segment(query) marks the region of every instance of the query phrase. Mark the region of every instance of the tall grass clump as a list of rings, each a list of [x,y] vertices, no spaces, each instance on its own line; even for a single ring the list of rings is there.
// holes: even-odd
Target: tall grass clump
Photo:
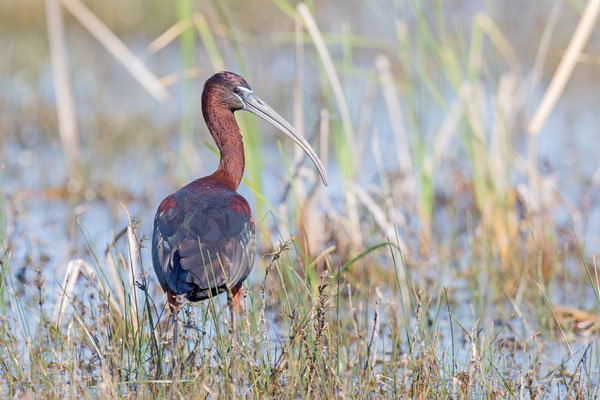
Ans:
[[[492,329],[467,331],[453,314],[447,291],[440,291],[436,297],[426,300],[420,291],[412,292],[408,303],[397,303],[395,290],[379,286],[369,289],[369,295],[355,291],[346,279],[346,265],[337,271],[325,271],[312,283],[297,273],[299,257],[291,241],[281,241],[267,257],[267,267],[263,280],[244,289],[245,305],[239,321],[237,341],[231,340],[224,303],[218,298],[183,308],[183,330],[175,349],[170,339],[164,305],[152,300],[145,268],[139,263],[134,287],[126,279],[132,268],[121,253],[114,249],[103,259],[90,247],[91,272],[79,278],[80,293],[69,293],[69,305],[62,321],[58,323],[43,312],[44,282],[39,283],[38,305],[22,304],[18,298],[9,297],[9,302],[21,316],[11,332],[3,321],[0,337],[9,346],[3,347],[4,394],[14,396],[96,396],[102,398],[132,396],[191,396],[262,398],[267,397],[313,397],[318,396],[367,397],[375,393],[381,398],[467,396],[471,393],[513,397],[520,389],[519,382],[525,378],[509,367],[516,353],[499,351],[503,346]],[[458,358],[444,353],[446,349],[438,349],[439,331],[435,327],[446,317],[468,338],[466,343],[453,337],[451,346],[471,349]],[[122,278],[118,286],[112,285],[104,274],[108,257],[115,259]],[[383,243],[351,261],[359,267],[367,254],[383,251],[391,244]],[[127,293],[123,306],[115,306],[111,299],[117,290]],[[33,322],[23,316],[37,308],[40,320]],[[126,244],[138,251],[142,243],[132,235],[134,242]]]

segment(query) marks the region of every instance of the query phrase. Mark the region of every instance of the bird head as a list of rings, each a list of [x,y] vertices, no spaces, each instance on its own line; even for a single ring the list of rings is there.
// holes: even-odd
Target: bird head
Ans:
[[[248,111],[258,116],[277,128],[295,142],[309,157],[315,165],[324,184],[328,185],[327,175],[323,164],[312,148],[300,134],[282,117],[263,101],[256,96],[244,78],[232,72],[222,72],[214,75],[206,81],[202,97],[202,101],[204,104],[209,96],[218,99],[222,106],[227,108],[233,112],[240,110]]]

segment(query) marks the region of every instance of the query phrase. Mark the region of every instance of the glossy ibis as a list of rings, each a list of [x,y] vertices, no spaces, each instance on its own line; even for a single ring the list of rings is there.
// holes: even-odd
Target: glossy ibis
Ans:
[[[231,72],[223,72],[214,75],[206,81],[202,95],[202,113],[209,130],[220,152],[220,163],[216,171],[211,175],[195,180],[164,199],[159,206],[155,217],[152,244],[153,265],[162,289],[166,292],[174,323],[174,343],[176,339],[176,317],[182,296],[191,301],[200,301],[227,291],[233,329],[235,333],[235,316],[239,307],[242,284],[252,270],[256,251],[255,223],[248,202],[236,192],[243,175],[245,163],[242,137],[234,115],[235,111],[246,110],[262,118],[276,127],[288,136],[303,149],[315,164],[323,182],[327,186],[327,179],[324,166],[308,143],[297,133],[291,125],[255,95],[243,78]]]

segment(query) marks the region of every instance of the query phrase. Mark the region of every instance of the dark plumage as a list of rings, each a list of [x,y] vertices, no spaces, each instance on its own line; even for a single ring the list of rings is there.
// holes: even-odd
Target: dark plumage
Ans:
[[[214,179],[207,177],[193,182],[166,198],[159,207],[155,219],[152,247],[153,251],[153,262],[158,279],[164,291],[171,290],[177,294],[186,296],[190,301],[199,301],[239,286],[248,276],[252,268],[256,251],[256,240],[254,220],[247,202],[244,198]]]

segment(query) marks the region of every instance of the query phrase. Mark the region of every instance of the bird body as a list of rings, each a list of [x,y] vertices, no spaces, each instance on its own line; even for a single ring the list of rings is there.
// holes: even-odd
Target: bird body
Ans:
[[[212,76],[205,84],[202,96],[202,113],[209,130],[220,152],[220,164],[213,174],[194,181],[168,196],[160,203],[155,217],[152,244],[153,265],[161,287],[166,292],[171,310],[177,310],[178,300],[181,295],[191,301],[200,301],[227,291],[229,305],[234,320],[234,310],[239,306],[241,285],[251,272],[256,252],[256,239],[254,219],[247,201],[236,192],[241,181],[245,165],[243,141],[233,112],[240,110],[246,110],[259,116],[278,128],[300,146],[314,162],[325,185],[327,181],[324,167],[308,143],[280,116],[260,99],[255,96],[246,81],[240,76],[230,72],[222,72]]]
[[[208,177],[194,181],[163,200],[156,214],[152,245],[153,251],[153,261],[158,279],[164,291],[170,290],[179,295],[183,295],[192,301],[200,301],[228,290],[237,289],[248,276],[252,268],[256,251],[256,238],[254,220],[247,201],[241,196],[214,178]]]

